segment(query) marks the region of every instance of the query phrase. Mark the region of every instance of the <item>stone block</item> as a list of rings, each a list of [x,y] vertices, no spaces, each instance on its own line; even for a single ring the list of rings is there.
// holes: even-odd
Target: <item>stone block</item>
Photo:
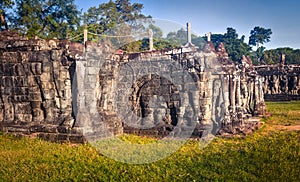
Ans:
[[[46,100],[53,100],[54,99],[56,95],[56,91],[53,89],[50,90],[46,89],[44,90],[43,91],[43,95]]]
[[[13,122],[14,120],[14,108],[12,104],[13,103],[5,103],[4,106],[4,122],[9,123],[9,122]]]
[[[44,73],[47,72],[45,73],[50,73],[52,69],[52,63],[50,62],[42,62],[42,72]]]
[[[30,104],[31,108],[34,108],[32,109],[37,108],[41,108],[42,104],[42,101],[31,101]]]
[[[71,100],[69,100],[61,99],[60,102],[61,106],[59,107],[64,110],[68,108],[72,108],[72,104]]]
[[[14,95],[29,95],[29,88],[27,87],[14,87],[13,92],[14,90]]]
[[[0,123],[3,122],[3,119],[4,119],[4,110],[3,109],[4,107],[3,105],[0,105]],[[1,125],[1,124],[0,125]]]
[[[22,64],[16,64],[15,67],[15,75],[18,76],[22,76],[26,75],[26,72]]]
[[[68,142],[69,140],[69,135],[67,134],[58,134],[57,137],[57,141],[62,142]]]
[[[0,76],[4,76],[5,72],[4,70],[4,66],[1,62],[0,65]],[[1,57],[0,59],[1,61]]]
[[[27,87],[29,86],[28,79],[26,76],[16,76],[18,77],[13,77],[14,88],[15,87]],[[26,94],[28,94],[27,92]]]
[[[1,87],[1,92],[3,95],[1,96],[6,95],[11,95],[13,92],[13,88],[11,87]]]
[[[28,97],[27,101],[42,101],[42,96],[40,92],[33,92],[29,93],[30,94],[26,97]]]
[[[30,114],[15,114],[15,122],[18,121],[24,124],[24,123],[28,123],[32,122],[32,115]]]
[[[4,79],[3,85],[6,87],[13,87],[13,82],[14,78],[10,76],[5,76]],[[3,82],[3,79],[2,80]]]
[[[87,68],[88,75],[92,75],[97,76],[99,73],[99,68],[95,67],[97,68],[92,67],[88,67],[90,68]]]
[[[32,109],[33,121],[33,122],[38,123],[42,122],[44,119],[44,113],[41,109],[35,108],[36,109]]]
[[[46,50],[42,50],[40,51],[34,51],[30,60],[32,62],[37,62],[46,63],[50,61],[50,52]]]
[[[52,124],[55,120],[56,116],[55,118],[56,112],[56,110],[52,107],[50,108],[46,108],[45,111],[45,117],[46,115],[45,121],[50,124]]]
[[[50,133],[38,133],[38,138],[42,138],[41,139],[53,142],[57,142],[58,140],[58,134]]]
[[[27,79],[28,84],[29,88],[38,86],[39,81],[37,80],[39,80],[38,77],[34,76],[28,76]]]
[[[3,57],[4,59],[0,61],[7,63],[18,63],[20,61],[20,57],[18,52],[3,52]]]
[[[69,137],[69,141],[72,143],[85,143],[86,141],[86,140],[82,134],[77,134],[79,135],[70,135]]]
[[[51,54],[51,60],[56,61],[60,61],[62,58],[63,50],[52,50],[50,54]]]
[[[67,99],[71,99],[72,97],[72,95],[71,88],[69,88],[65,90],[60,91],[62,92],[62,98]]]
[[[14,104],[15,108],[15,114],[31,114],[32,112],[32,110],[30,102],[23,102],[21,103],[16,103]]]
[[[40,80],[43,82],[51,82],[52,80],[52,76],[49,72],[45,72],[41,75],[40,76]]]
[[[42,82],[41,84],[43,89],[48,90],[52,90],[56,87],[55,86],[54,82]]]
[[[58,126],[57,129],[58,132],[61,133],[65,134],[70,133],[71,130],[69,130],[71,129],[65,126]]]
[[[69,71],[67,70],[61,70],[59,73],[59,78],[64,80],[65,79],[70,78],[69,73]]]
[[[58,133],[57,126],[53,125],[45,125],[44,128],[44,132],[49,133]]]
[[[33,75],[41,75],[42,73],[42,63],[36,62],[38,63],[35,62],[30,64],[30,69]]]
[[[69,79],[65,79],[64,82],[65,86],[67,86],[71,87],[71,80]]]
[[[84,82],[88,83],[93,86],[96,86],[96,83],[98,78],[93,75],[88,75],[84,81]]]

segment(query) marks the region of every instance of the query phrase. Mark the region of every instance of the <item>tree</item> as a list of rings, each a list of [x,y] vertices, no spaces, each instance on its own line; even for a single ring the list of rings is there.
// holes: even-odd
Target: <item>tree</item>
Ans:
[[[265,43],[270,42],[271,35],[272,33],[271,29],[267,29],[257,26],[252,30],[251,29],[249,40],[249,45],[255,46],[257,47],[256,52],[256,57],[257,63],[259,63],[263,57],[263,52],[265,49],[265,47],[259,45]]]
[[[153,38],[156,39],[161,39],[163,37],[163,33],[161,29],[159,27],[152,24],[150,24],[148,28],[152,30],[153,32]]]
[[[175,45],[178,47],[185,45],[187,42],[187,32],[183,27],[176,32],[169,32],[167,35],[166,40]],[[192,44],[193,43],[197,46],[203,47],[204,45],[204,41],[202,37],[199,37],[193,34],[191,36],[192,40]]]
[[[271,35],[272,33],[271,29],[267,29],[257,26],[252,30],[251,29],[249,40],[249,45],[257,46],[257,48],[258,48],[260,44],[264,44],[265,43],[270,42]]]
[[[11,9],[14,4],[15,3],[11,0],[2,0],[0,3],[0,31],[5,30],[9,31],[10,28],[9,27],[7,21],[8,16],[9,16],[7,12],[8,12],[8,9]]]
[[[137,3],[130,4],[132,3],[128,0],[117,0],[114,2],[111,0],[107,3],[100,4],[98,7],[93,7],[89,8],[87,12],[84,14],[83,18],[89,32],[96,34],[102,34],[107,31],[114,29],[118,25],[126,23],[130,25],[131,28],[141,26],[137,22],[137,20],[151,18],[151,16],[146,16],[141,13],[144,5]],[[99,38],[96,36],[91,36],[88,38],[97,40]],[[123,34],[128,33],[123,28]]]
[[[51,38],[55,37],[61,39],[68,37],[68,34],[73,31],[77,28],[80,22],[79,17],[80,12],[77,10],[74,0],[43,0],[45,1],[37,0],[16,0],[16,16],[13,20],[14,28],[20,32],[30,37],[38,36],[44,38]]]
[[[185,45],[187,42],[187,31],[184,29],[182,28],[180,29],[176,32],[170,32],[167,34],[167,38],[166,39],[173,44],[180,46]]]
[[[295,49],[295,50],[291,48],[287,47],[283,48],[280,48],[268,50],[264,51],[263,56],[261,62],[263,62],[267,64],[276,64],[280,63],[281,59],[281,55],[284,54],[285,54],[285,60],[286,64],[300,64],[300,51],[299,49]]]
[[[240,39],[235,29],[230,27],[228,27],[226,33],[222,35],[223,34],[212,34],[211,39],[212,42],[216,45],[217,45],[221,42],[223,43],[229,56],[233,61],[238,62],[241,60],[243,55],[249,55],[250,53],[251,47],[247,44],[244,41],[245,36],[241,36],[241,38]]]

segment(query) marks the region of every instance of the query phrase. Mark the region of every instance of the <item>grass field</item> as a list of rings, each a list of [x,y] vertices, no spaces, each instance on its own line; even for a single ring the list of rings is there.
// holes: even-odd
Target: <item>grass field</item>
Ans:
[[[208,181],[300,181],[300,133],[299,129],[300,121],[300,102],[291,102],[289,103],[267,103],[267,107],[272,116],[262,120],[266,123],[262,128],[250,136],[243,138],[228,139],[222,138],[216,138],[204,149],[199,148],[199,142],[195,140],[190,140],[181,148],[177,152],[162,160],[153,163],[136,165],[117,162],[100,154],[89,144],[76,146],[68,144],[62,144],[52,143],[36,139],[32,139],[24,138],[18,139],[8,135],[0,134],[0,181]],[[135,143],[143,143],[156,142],[152,139],[125,135],[121,137],[124,141]]]

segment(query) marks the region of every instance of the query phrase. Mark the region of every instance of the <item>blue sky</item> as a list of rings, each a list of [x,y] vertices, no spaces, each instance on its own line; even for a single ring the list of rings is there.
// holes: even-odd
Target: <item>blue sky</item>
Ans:
[[[134,2],[140,3],[144,5],[143,14],[150,15],[154,18],[168,20],[184,25],[188,22],[191,22],[193,31],[199,35],[204,35],[208,32],[217,33],[225,33],[227,27],[232,27],[236,29],[239,35],[245,35],[247,39],[250,35],[250,31],[256,26],[261,26],[265,28],[271,28],[273,33],[271,37],[271,42],[264,45],[269,49],[280,47],[285,47],[300,48],[300,25],[299,21],[300,17],[300,0],[180,0],[131,0],[132,4]],[[99,5],[99,4],[108,2],[108,0],[74,0],[79,9],[83,9],[84,12],[90,7]]]

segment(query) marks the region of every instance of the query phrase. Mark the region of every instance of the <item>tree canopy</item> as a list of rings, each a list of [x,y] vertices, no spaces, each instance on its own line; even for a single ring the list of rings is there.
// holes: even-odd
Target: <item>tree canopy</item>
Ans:
[[[285,54],[285,60],[286,64],[300,64],[300,50],[298,49],[294,49],[287,47],[283,48],[280,48],[268,50],[264,51],[262,59],[262,63],[263,62],[266,64],[276,64],[280,63],[281,59],[281,55],[284,54]]]
[[[249,45],[257,46],[257,49],[261,43],[262,44],[270,42],[271,35],[272,33],[271,29],[267,29],[257,26],[252,30],[251,29],[249,40]]]
[[[98,7],[92,7],[88,9],[86,13],[84,13],[83,17],[84,23],[87,27],[89,32],[96,34],[102,34],[108,30],[114,29],[118,25],[125,23],[129,23],[132,27],[140,25],[137,25],[135,20],[151,18],[151,16],[147,16],[141,13],[143,8],[143,4],[135,3],[132,4],[129,0],[119,0],[113,1],[111,0],[107,3],[100,4]],[[97,39],[97,37],[91,35],[90,38],[93,39]],[[124,29],[122,31],[126,33]]]
[[[239,36],[235,29],[231,27],[227,27],[227,32],[223,34],[212,34],[211,36],[211,40],[214,44],[216,46],[221,42],[223,43],[229,56],[232,60],[236,62],[240,61],[243,55],[247,55],[246,56],[250,55],[251,47],[247,44],[244,41],[245,36],[241,36],[241,38],[239,38]],[[204,37],[205,39],[208,37]]]
[[[74,4],[74,0],[46,0],[42,1],[38,0],[15,0],[15,13],[11,20],[11,25],[13,29],[17,31],[30,37],[38,36],[44,38],[51,38],[55,37],[61,39],[67,37],[69,33],[75,30],[79,26],[80,20],[78,15],[80,13],[77,9],[76,5]]]
[[[251,29],[249,40],[249,45],[251,46],[255,46],[257,47],[255,53],[254,55],[253,53],[253,62],[257,64],[260,64],[261,61],[263,64],[262,60],[264,53],[265,47],[259,45],[264,45],[262,44],[266,43],[270,42],[271,35],[272,33],[271,29],[266,29],[262,27],[256,26],[252,31]]]
[[[9,31],[10,28],[9,28],[7,20],[8,19],[10,18],[10,14],[8,13],[8,9],[11,9],[14,4],[14,1],[12,0],[1,0],[0,3],[0,31],[5,30]]]

